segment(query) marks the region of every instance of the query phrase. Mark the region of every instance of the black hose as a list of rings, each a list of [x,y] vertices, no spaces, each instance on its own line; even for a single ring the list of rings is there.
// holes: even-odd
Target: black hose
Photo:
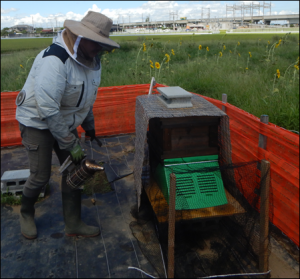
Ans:
[[[132,172],[130,173],[129,173],[125,175],[118,177],[115,179],[109,182],[110,183],[112,183],[116,181],[126,177],[134,173]]]

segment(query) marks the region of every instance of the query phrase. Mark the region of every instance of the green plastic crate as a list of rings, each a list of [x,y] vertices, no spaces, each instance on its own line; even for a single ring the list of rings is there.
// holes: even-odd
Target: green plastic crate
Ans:
[[[207,156],[202,156],[171,159],[164,159],[164,165],[159,164],[155,172],[155,178],[167,202],[169,203],[170,183],[170,173],[174,172],[176,176],[176,210],[181,210],[198,209],[222,205],[228,203],[220,171],[208,172],[204,173],[200,172],[190,172],[208,167],[218,167],[219,165],[218,161],[212,162],[207,161],[218,160],[218,155],[211,155]],[[194,163],[196,162],[202,162],[200,163]]]

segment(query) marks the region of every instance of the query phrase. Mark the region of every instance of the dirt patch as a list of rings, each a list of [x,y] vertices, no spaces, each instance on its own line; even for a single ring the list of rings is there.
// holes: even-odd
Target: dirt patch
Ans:
[[[299,249],[296,244],[295,244],[284,234],[276,227],[275,226],[271,226],[270,229],[270,233],[273,238],[289,253],[291,257],[299,263]]]
[[[98,171],[100,172],[96,172],[91,178],[86,181],[85,182],[83,186],[83,193],[87,195],[91,195],[94,193],[100,193],[102,194],[107,193],[113,191],[109,182],[108,181],[106,174],[104,171]]]

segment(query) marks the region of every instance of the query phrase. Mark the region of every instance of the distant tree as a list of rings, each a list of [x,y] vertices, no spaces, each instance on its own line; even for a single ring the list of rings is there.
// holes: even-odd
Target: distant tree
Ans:
[[[36,32],[37,33],[41,33],[41,31],[45,28],[38,27],[40,28],[35,28]]]
[[[23,34],[27,34],[28,33],[27,30],[22,30],[21,33]]]
[[[1,36],[6,36],[10,33],[8,33],[9,28],[3,28],[1,31]]]
[[[145,20],[145,22],[149,22],[150,21],[150,17],[148,15]]]

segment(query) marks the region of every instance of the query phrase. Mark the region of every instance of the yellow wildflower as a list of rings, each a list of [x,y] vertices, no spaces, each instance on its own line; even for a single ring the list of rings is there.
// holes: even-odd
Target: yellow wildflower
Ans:
[[[182,42],[180,40],[180,45],[182,45]]]
[[[276,49],[280,44],[278,42],[275,46]]]
[[[167,57],[166,63],[168,63],[170,60],[170,56],[167,54],[164,55]]]
[[[237,44],[239,47],[240,43],[240,42],[238,42]]]
[[[278,68],[277,71],[277,78],[280,78],[280,72]]]
[[[219,52],[219,56],[222,57],[222,52]]]
[[[150,66],[151,68],[155,68],[154,67],[151,63]]]
[[[231,49],[230,52],[231,53],[232,53]]]
[[[115,49],[114,50],[113,48],[112,53],[114,53]]]
[[[250,59],[252,56],[250,51],[249,54]]]
[[[157,62],[156,61],[155,66],[158,70],[160,67],[160,66],[159,62]]]
[[[23,68],[24,68],[23,65],[20,64],[20,67]]]
[[[191,57],[189,53],[188,55],[190,57]]]
[[[247,68],[244,69],[248,70],[248,66]]]
[[[202,45],[199,45],[199,50],[203,49],[202,48]]]
[[[238,56],[241,57],[240,53],[238,53]]]
[[[152,60],[149,60],[150,64],[153,65],[153,64]]]
[[[268,41],[268,44],[270,44],[270,41]]]
[[[153,43],[151,43],[150,47],[152,48],[153,47]]]
[[[293,66],[298,70],[299,70],[299,67],[296,65]]]
[[[146,45],[147,44],[143,43],[143,51],[146,51]]]
[[[206,50],[209,51],[209,47],[207,45]]]
[[[175,53],[173,49],[171,51],[173,56],[174,54],[175,56]]]
[[[224,45],[223,44],[223,49],[226,50],[226,46]]]

